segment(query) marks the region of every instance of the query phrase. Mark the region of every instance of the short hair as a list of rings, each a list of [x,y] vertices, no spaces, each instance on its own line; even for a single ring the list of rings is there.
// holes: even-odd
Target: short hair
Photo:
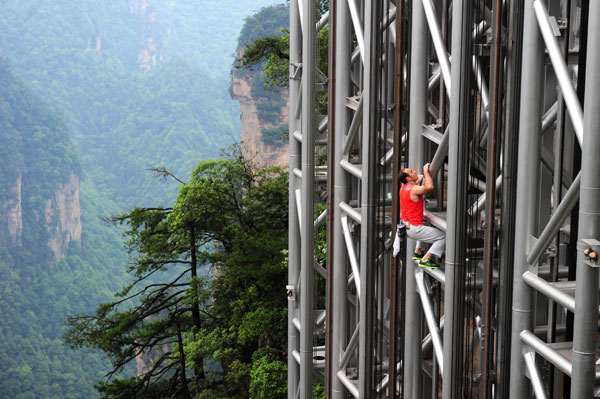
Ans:
[[[411,175],[403,170],[399,175],[399,180],[404,184],[408,183],[407,182],[407,178]]]

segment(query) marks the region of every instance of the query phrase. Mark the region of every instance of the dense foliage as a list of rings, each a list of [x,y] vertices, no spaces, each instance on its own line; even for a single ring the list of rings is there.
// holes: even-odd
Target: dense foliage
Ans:
[[[120,2],[101,2],[85,0],[73,4],[55,0],[27,4],[16,0],[6,0],[0,8],[0,52],[9,59],[15,70],[31,84],[34,92],[62,113],[81,154],[84,176],[123,211],[137,204],[152,203],[156,198],[172,200],[173,185],[156,188],[147,168],[158,165],[167,167],[179,175],[187,174],[199,159],[217,156],[220,149],[237,140],[240,132],[239,105],[228,96],[227,87],[231,62],[234,56],[235,40],[244,18],[255,9],[274,0],[256,0],[241,3],[230,0],[194,2],[174,1],[169,2],[128,0]]]
[[[20,79],[7,78],[4,63],[1,68],[0,101],[0,252],[0,398],[93,398],[99,396],[93,387],[110,365],[99,355],[63,348],[60,339],[66,314],[92,312],[100,302],[106,302],[123,282],[122,264],[126,259],[119,231],[101,220],[138,204],[166,203],[175,199],[177,184],[156,182],[146,168],[163,165],[184,176],[202,159],[218,155],[218,149],[238,139],[240,129],[238,104],[230,99],[226,89],[237,36],[245,16],[274,0],[205,0],[201,2],[138,0],[100,2],[92,0],[28,2],[5,0],[0,8],[0,52]],[[81,241],[72,243],[65,259],[57,263],[47,245],[49,229],[40,210],[73,172],[80,177],[81,219],[83,226]],[[14,182],[20,172],[23,177],[23,230],[20,244],[6,231],[6,202],[15,197]]]
[[[0,347],[0,397],[20,399],[35,398],[69,398],[94,397],[93,383],[99,378],[106,365],[99,353],[84,356],[82,351],[73,352],[65,351],[61,346],[62,328],[66,314],[90,310],[115,289],[121,273],[114,269],[112,259],[121,257],[117,235],[103,230],[101,225],[85,231],[81,241],[74,244],[66,258],[57,263],[48,244],[51,229],[58,221],[45,222],[45,203],[55,197],[56,190],[80,172],[80,164],[73,148],[63,119],[32,93],[22,79],[15,77],[4,60],[0,60],[0,167],[0,209],[2,216],[0,228],[0,333],[2,340]],[[18,220],[6,217],[9,209],[17,209],[20,197],[22,229],[15,229]],[[113,274],[108,280],[105,274]]]
[[[116,378],[98,385],[105,398],[158,397],[242,398],[247,397],[282,397],[286,389],[285,369],[286,345],[286,298],[282,291],[286,280],[284,250],[287,246],[287,175],[279,169],[259,170],[237,150],[224,159],[202,162],[195,168],[190,182],[181,185],[177,199],[171,208],[137,208],[115,220],[127,225],[127,245],[132,257],[129,269],[133,277],[133,282],[119,292],[115,301],[101,305],[94,315],[72,317],[66,339],[72,346],[98,348],[109,355],[116,373],[141,352],[154,358],[145,374],[135,377]],[[210,279],[198,272],[199,265],[210,265]],[[150,283],[149,276],[161,274]]]

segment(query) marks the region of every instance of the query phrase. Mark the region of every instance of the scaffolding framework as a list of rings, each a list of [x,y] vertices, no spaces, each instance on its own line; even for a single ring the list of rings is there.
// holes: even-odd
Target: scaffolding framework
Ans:
[[[329,0],[329,9],[321,12],[316,1],[290,0],[289,217],[288,344],[288,399],[311,399],[322,385],[327,398],[561,398],[600,398],[600,354],[598,342],[600,225],[600,2],[592,0]],[[392,248],[399,219],[398,172],[406,167],[420,171],[430,161],[436,189],[426,200],[425,220],[447,234],[446,250],[441,269],[421,269],[412,257],[416,242],[406,238],[396,258]]]

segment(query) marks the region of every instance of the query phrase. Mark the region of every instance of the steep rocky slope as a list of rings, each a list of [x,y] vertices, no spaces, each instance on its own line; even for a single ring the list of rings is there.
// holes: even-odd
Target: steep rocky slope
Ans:
[[[242,125],[241,140],[245,147],[249,155],[253,156],[259,165],[263,167],[284,166],[288,164],[288,144],[283,142],[276,144],[266,144],[263,140],[262,134],[263,129],[275,127],[273,124],[266,124],[260,122],[258,114],[257,105],[262,99],[253,97],[251,91],[252,80],[255,74],[234,74],[232,78],[232,95],[235,100],[239,101],[241,112],[240,116]],[[287,88],[283,94],[283,105],[280,109],[280,124],[287,124],[288,120],[288,99]]]
[[[0,59],[0,86],[4,88],[0,94],[0,157],[0,207],[4,223],[0,223],[0,233],[5,236],[13,252],[32,251],[27,247],[33,240],[36,249],[31,259],[37,258],[38,265],[43,266],[46,262],[59,261],[65,258],[70,243],[81,241],[81,209],[79,197],[79,164],[72,150],[68,133],[61,119],[52,112],[49,107],[35,97],[21,80],[13,76],[4,63]],[[53,257],[44,254],[48,249],[52,252]]]

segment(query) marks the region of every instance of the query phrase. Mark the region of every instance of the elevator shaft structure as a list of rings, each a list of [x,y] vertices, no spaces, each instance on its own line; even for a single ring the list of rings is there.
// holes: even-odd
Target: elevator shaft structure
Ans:
[[[288,350],[288,399],[331,398],[585,398],[600,397],[599,335],[600,175],[600,2],[591,0],[336,0],[322,1],[290,0],[289,213]],[[413,258],[415,242],[405,237],[393,248],[400,216],[398,173],[406,167],[422,173],[424,163],[430,163],[436,189],[425,198],[425,222],[446,233],[446,249],[439,269],[421,269]]]

